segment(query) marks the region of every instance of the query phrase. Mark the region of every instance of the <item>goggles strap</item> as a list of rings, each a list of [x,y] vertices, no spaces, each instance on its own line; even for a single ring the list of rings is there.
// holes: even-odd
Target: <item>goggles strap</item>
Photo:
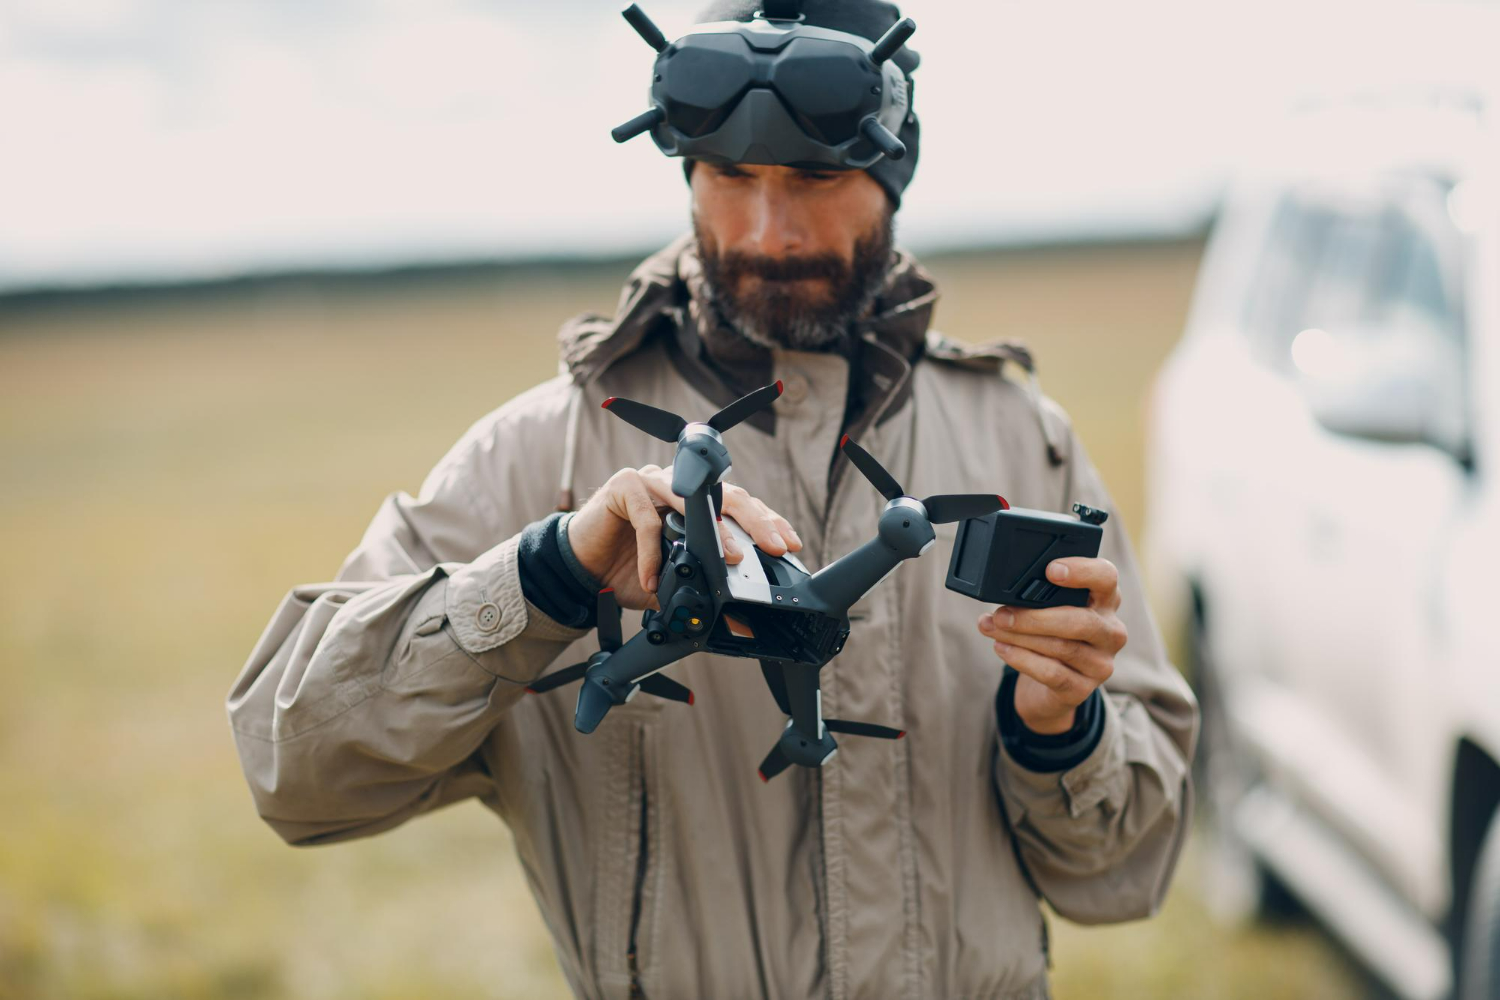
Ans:
[[[802,15],[802,0],[762,0],[761,7],[761,12],[765,19],[772,20],[799,20]]]

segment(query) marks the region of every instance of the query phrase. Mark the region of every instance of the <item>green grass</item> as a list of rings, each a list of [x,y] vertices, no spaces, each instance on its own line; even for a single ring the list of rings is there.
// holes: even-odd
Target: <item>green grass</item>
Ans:
[[[415,488],[436,459],[476,417],[557,369],[552,335],[563,317],[585,308],[612,310],[623,267],[449,281],[285,285],[169,300],[108,300],[0,313],[0,552],[0,803],[0,998],[295,997],[563,997],[553,953],[499,821],[477,805],[460,806],[367,841],[304,851],[288,849],[254,816],[221,706],[226,690],[282,594],[294,583],[329,578],[388,491]],[[1197,261],[1194,244],[977,255],[931,262],[945,289],[938,326],[963,338],[1024,337],[1035,346],[1046,389],[1072,411],[1132,530],[1140,529],[1140,394],[1179,328]],[[1192,854],[1162,916],[1118,929],[1074,929],[1054,919],[1058,997],[1353,997],[1346,963],[1319,935],[1295,928],[1223,933],[1209,924],[1194,894]]]

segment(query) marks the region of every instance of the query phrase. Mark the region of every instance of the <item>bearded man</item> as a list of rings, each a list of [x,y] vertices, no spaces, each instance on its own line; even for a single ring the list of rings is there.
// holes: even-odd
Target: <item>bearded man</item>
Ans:
[[[976,608],[943,586],[955,526],[939,526],[937,551],[898,570],[851,608],[848,647],[822,670],[823,712],[904,729],[901,741],[862,740],[820,768],[795,767],[763,784],[754,767],[786,720],[750,661],[696,653],[669,669],[698,695],[692,707],[646,696],[616,707],[592,735],[575,732],[571,698],[526,692],[552,666],[594,653],[595,590],[610,586],[625,608],[653,608],[664,511],[683,508],[670,483],[671,451],[600,409],[617,395],[696,418],[778,378],[784,395],[735,431],[723,510],[769,555],[795,552],[814,571],[871,537],[885,500],[845,462],[837,444],[849,433],[910,488],[1005,494],[1016,505],[1067,513],[1075,501],[1110,510],[1114,503],[1062,408],[1037,390],[1029,353],[1017,343],[962,347],[929,328],[938,290],[915,259],[892,244],[893,216],[918,161],[918,119],[902,105],[890,120],[905,156],[884,155],[865,166],[687,156],[693,228],[632,273],[614,316],[580,316],[561,329],[562,373],[483,416],[431,471],[418,496],[390,495],[332,582],[294,588],[278,609],[228,698],[231,723],[258,812],[290,844],[311,845],[371,835],[453,802],[477,797],[507,824],[568,982],[579,998],[1046,998],[1047,932],[1040,899],[1071,920],[1094,924],[1147,917],[1162,904],[1188,828],[1197,705],[1164,653],[1123,525],[1109,524],[1098,557],[1053,560],[1049,580],[1089,591],[1087,607]],[[700,23],[773,20],[878,40],[899,18],[894,6],[872,0],[806,0],[796,18],[745,0],[716,0]],[[918,61],[904,46],[893,57],[905,81]],[[728,561],[747,557],[725,532]],[[622,455],[652,460],[622,469]]]

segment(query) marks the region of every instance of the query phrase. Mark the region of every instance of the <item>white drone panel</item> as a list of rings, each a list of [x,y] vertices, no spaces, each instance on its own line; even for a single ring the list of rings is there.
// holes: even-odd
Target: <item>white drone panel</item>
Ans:
[[[769,580],[755,550],[753,541],[746,531],[726,514],[722,523],[728,527],[731,535],[745,556],[738,564],[726,566],[730,594],[734,599],[767,604],[772,603]]]

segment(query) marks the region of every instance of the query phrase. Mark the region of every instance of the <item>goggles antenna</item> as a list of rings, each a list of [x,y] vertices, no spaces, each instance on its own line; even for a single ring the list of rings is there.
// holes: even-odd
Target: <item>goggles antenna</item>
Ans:
[[[870,58],[875,65],[881,65],[897,52],[916,30],[916,24],[911,18],[907,17],[892,25],[876,42],[870,54]]]
[[[660,52],[665,49],[668,43],[664,35],[651,19],[638,5],[633,3],[622,12],[622,16],[655,51]]]

